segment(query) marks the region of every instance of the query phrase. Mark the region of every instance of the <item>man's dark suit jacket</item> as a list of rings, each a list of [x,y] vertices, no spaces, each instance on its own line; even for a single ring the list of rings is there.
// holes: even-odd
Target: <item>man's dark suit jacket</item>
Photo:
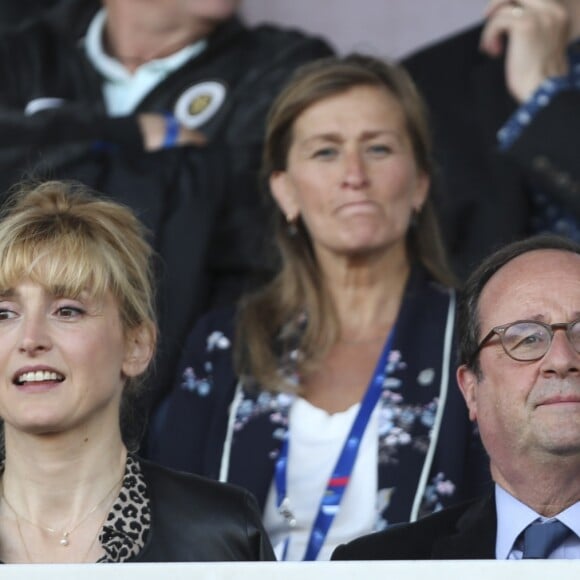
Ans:
[[[441,173],[439,192],[434,192],[444,237],[454,266],[459,276],[464,278],[492,249],[529,234],[529,193],[532,187],[557,201],[580,220],[580,91],[563,91],[547,106],[542,109],[506,154],[498,150],[497,133],[518,106],[506,90],[503,58],[492,59],[479,51],[480,25],[422,50],[404,60],[403,64],[413,77],[428,104],[434,139],[434,154]]]
[[[394,560],[495,559],[495,549],[497,522],[494,494],[493,492],[480,499],[448,508],[409,524],[394,525],[383,531],[362,537],[340,546],[333,553],[332,560]]]

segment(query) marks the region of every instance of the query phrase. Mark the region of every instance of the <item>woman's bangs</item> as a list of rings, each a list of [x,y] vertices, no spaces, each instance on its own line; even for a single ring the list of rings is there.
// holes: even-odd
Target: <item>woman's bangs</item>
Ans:
[[[19,240],[4,249],[0,270],[0,288],[4,290],[13,288],[24,280],[29,280],[47,289],[54,295],[76,297],[86,291],[92,296],[104,296],[109,285],[109,277],[102,253],[91,243],[84,239],[71,240],[65,235],[59,238],[36,240],[31,238]]]

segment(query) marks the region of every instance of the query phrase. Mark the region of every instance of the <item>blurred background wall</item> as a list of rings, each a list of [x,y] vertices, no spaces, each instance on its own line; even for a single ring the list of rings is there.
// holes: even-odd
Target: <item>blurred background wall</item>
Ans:
[[[341,53],[357,50],[383,57],[398,58],[417,48],[470,25],[481,19],[488,0],[242,0],[243,12],[247,21],[251,23],[264,22],[274,22],[324,35]]]

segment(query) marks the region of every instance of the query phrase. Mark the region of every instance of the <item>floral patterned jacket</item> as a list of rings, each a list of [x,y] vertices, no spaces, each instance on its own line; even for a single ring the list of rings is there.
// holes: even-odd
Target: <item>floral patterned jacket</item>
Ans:
[[[388,375],[380,401],[377,507],[377,530],[390,524],[411,520],[477,494],[488,479],[487,462],[455,380],[455,292],[434,283],[422,267],[414,267],[407,285],[397,323],[397,332],[387,367]],[[150,458],[173,468],[199,473],[216,479],[221,476],[252,491],[263,509],[274,472],[274,464],[288,425],[288,414],[294,395],[273,393],[266,390],[247,392],[237,381],[232,364],[232,344],[236,311],[232,308],[212,312],[200,321],[189,337],[173,390],[154,419],[148,446]]]

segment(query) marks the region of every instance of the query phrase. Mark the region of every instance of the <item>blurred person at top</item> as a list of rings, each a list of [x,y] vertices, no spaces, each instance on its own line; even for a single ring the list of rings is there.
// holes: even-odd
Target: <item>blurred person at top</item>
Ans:
[[[406,58],[403,63],[414,79],[428,104],[434,132],[434,153],[442,174],[442,195],[435,200],[448,252],[457,274],[463,279],[492,250],[508,242],[538,233],[553,233],[580,241],[580,168],[577,152],[580,142],[580,4],[577,0],[490,0],[483,23],[426,48]]]

